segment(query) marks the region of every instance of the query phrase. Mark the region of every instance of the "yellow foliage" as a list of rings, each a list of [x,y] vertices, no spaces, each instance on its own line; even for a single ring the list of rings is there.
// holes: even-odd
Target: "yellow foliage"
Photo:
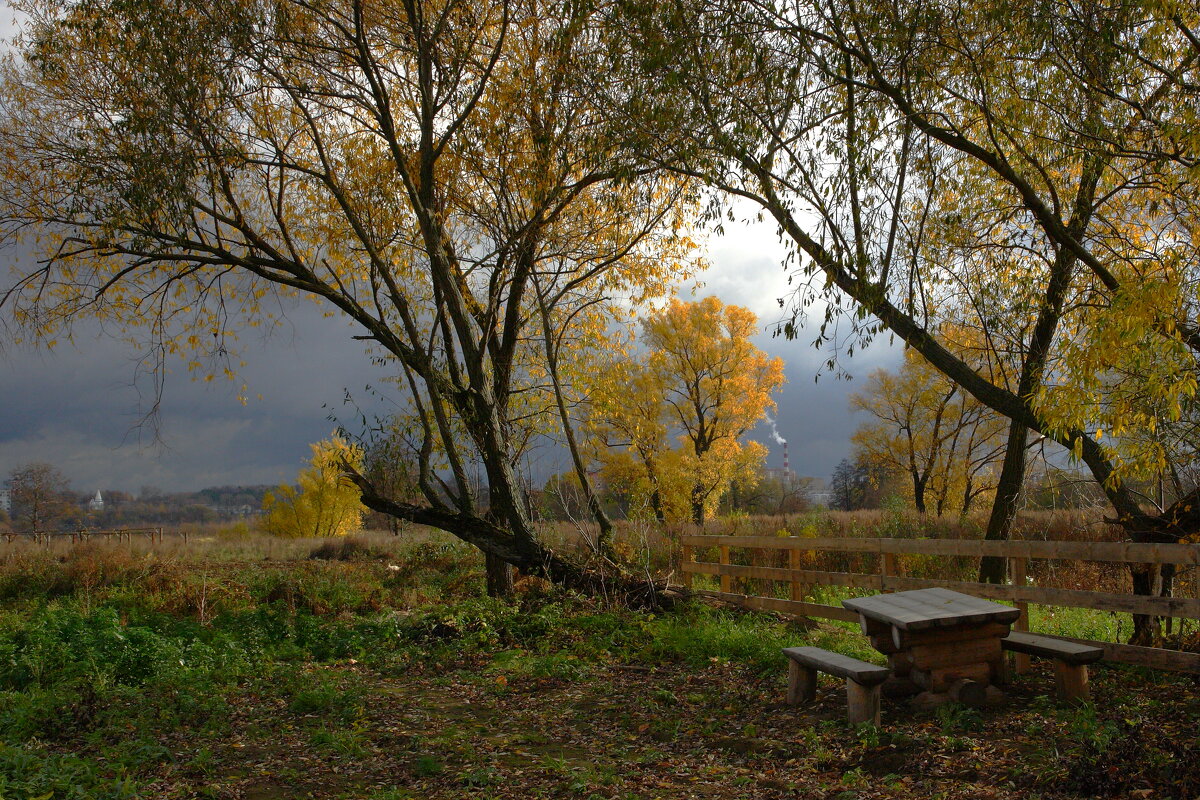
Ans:
[[[263,505],[266,515],[262,524],[267,533],[284,537],[322,537],[343,536],[359,529],[366,509],[361,505],[357,488],[342,477],[340,465],[344,460],[360,470],[363,455],[361,448],[335,435],[328,439],[312,444],[312,457],[309,465],[301,471],[298,480],[299,488],[283,484],[274,492],[265,494]]]
[[[785,382],[782,359],[769,357],[748,339],[757,332],[757,319],[751,311],[709,297],[693,304],[673,299],[663,310],[649,314],[642,322],[642,340],[648,349],[642,358],[615,360],[595,379],[593,434],[604,446],[598,452],[608,484],[632,496],[635,505],[670,521],[701,521],[712,514],[733,480],[750,481],[767,454],[764,446],[741,440],[775,405],[771,395]]]

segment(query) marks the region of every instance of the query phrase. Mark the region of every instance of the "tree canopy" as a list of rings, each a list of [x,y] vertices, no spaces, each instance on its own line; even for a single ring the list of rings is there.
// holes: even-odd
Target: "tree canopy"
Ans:
[[[881,469],[906,475],[911,498],[918,512],[935,511],[938,516],[950,511],[966,515],[978,498],[987,499],[995,489],[998,467],[1004,451],[1004,420],[931,367],[920,355],[909,349],[898,371],[876,370],[868,378],[864,387],[851,395],[850,406],[869,415],[852,436],[856,451],[862,458]]]
[[[343,464],[348,464],[356,469],[361,468],[363,457],[362,449],[335,435],[311,445],[312,455],[308,466],[300,471],[297,486],[283,485],[265,495],[262,506],[265,513],[263,528],[273,535],[285,537],[329,537],[344,536],[361,528],[365,510],[359,501],[359,491],[343,475]]]
[[[1172,541],[1196,527],[1184,504],[1157,516],[1145,513],[1123,479],[1161,465],[1162,450],[1128,433],[1171,423],[1195,388],[1196,194],[1195,80],[1200,61],[1195,10],[1155,0],[1074,4],[905,2],[881,8],[840,2],[680,2],[632,4],[627,17],[635,40],[623,65],[632,74],[660,76],[643,99],[642,115],[654,125],[645,148],[661,161],[761,207],[792,245],[801,289],[794,298],[798,312],[816,296],[827,301],[823,338],[835,320],[848,318],[863,339],[888,330],[965,391],[1012,421],[990,535],[1005,535],[1020,486],[1028,429],[1036,430],[1078,455],[1101,484],[1120,519],[1136,538]],[[942,330],[947,321],[980,336],[982,361],[959,357]],[[803,321],[798,314],[786,332],[800,335]]]
[[[666,307],[643,317],[641,341],[645,349],[639,356],[606,365],[596,390],[595,433],[607,445],[599,451],[609,483],[623,487],[642,499],[658,519],[689,519],[699,525],[711,514],[735,478],[750,484],[765,456],[765,447],[742,438],[776,406],[772,396],[784,382],[783,360],[769,357],[749,340],[758,332],[757,317],[747,309],[710,297],[691,303],[673,299]]]
[[[606,49],[592,6],[551,0],[515,0],[360,3],[132,2],[36,0],[23,5],[31,20],[18,42],[22,57],[7,59],[0,94],[0,238],[31,234],[43,259],[3,296],[25,335],[50,340],[81,319],[93,319],[142,344],[157,369],[176,353],[207,374],[235,371],[237,331],[273,323],[280,294],[312,298],[359,325],[361,338],[394,365],[418,431],[413,450],[420,502],[387,498],[351,469],[369,508],[447,529],[499,559],[554,578],[587,586],[593,573],[543,545],[533,529],[514,461],[538,408],[547,406],[544,326],[561,342],[580,324],[664,291],[690,269],[688,180],[647,168],[615,148],[625,131],[595,104],[589,82],[602,71]],[[476,465],[486,475],[486,499],[468,476]]]

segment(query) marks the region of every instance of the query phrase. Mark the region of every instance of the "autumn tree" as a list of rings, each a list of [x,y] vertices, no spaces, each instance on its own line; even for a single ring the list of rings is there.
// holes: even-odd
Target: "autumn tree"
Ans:
[[[749,340],[757,331],[757,317],[748,310],[710,297],[694,303],[672,300],[666,307],[643,318],[641,341],[646,350],[636,361],[606,370],[599,422],[619,454],[609,454],[610,476],[623,472],[645,483],[655,515],[660,519],[675,517],[682,508],[693,522],[701,525],[736,478],[750,484],[765,455],[765,447],[742,438],[774,408],[773,394],[784,382],[782,358],[770,358]],[[679,445],[670,447],[672,437]]]
[[[312,455],[308,466],[300,471],[297,486],[281,485],[275,491],[266,494],[263,501],[263,529],[274,535],[284,537],[327,537],[344,536],[361,528],[365,508],[360,504],[358,488],[343,474],[343,465],[348,464],[357,470],[362,467],[363,454],[360,448],[336,435],[311,445]]]
[[[688,182],[626,157],[614,146],[628,131],[599,112],[589,80],[602,72],[609,50],[593,6],[552,0],[284,3],[184,0],[171,4],[31,0],[22,7],[31,15],[0,88],[0,237],[40,233],[40,265],[17,278],[3,299],[27,337],[51,338],[81,319],[95,319],[148,347],[154,368],[180,353],[197,369],[235,370],[234,333],[274,321],[270,299],[284,294],[311,298],[353,321],[376,356],[394,365],[415,431],[412,464],[420,499],[390,498],[349,463],[343,465],[372,510],[449,531],[485,551],[490,565],[507,564],[583,589],[656,603],[662,592],[604,562],[592,567],[544,545],[533,526],[516,460],[546,392],[544,331],[547,317],[557,337],[584,303],[661,291],[685,258]],[[482,491],[470,479],[477,469],[485,477]]]
[[[1195,391],[1194,268],[1195,183],[1187,165],[1194,162],[1196,101],[1190,90],[1198,68],[1195,9],[1150,2],[1074,4],[905,2],[877,8],[843,2],[680,2],[632,3],[622,21],[637,34],[624,65],[633,74],[655,73],[665,89],[644,96],[647,153],[762,207],[794,246],[803,289],[794,298],[799,309],[818,296],[826,301],[826,323],[848,318],[864,339],[887,329],[967,392],[1011,422],[987,537],[1006,538],[1019,497],[1030,430],[1064,446],[1087,465],[1132,538],[1143,541],[1175,541],[1200,526],[1199,504],[1184,502],[1160,514],[1146,514],[1125,479],[1162,458],[1162,450],[1125,452],[1132,428],[1154,424],[1148,409],[1162,407],[1175,417],[1178,402]],[[956,353],[941,333],[946,320],[982,332],[1001,369],[983,375]],[[1000,580],[1004,564],[985,559],[981,577]],[[1116,375],[1136,376],[1136,382],[1111,382]],[[1144,576],[1134,575],[1137,589],[1148,590]],[[785,332],[799,334],[798,318]]]
[[[669,489],[673,475],[664,458],[671,450],[668,427],[664,414],[662,389],[651,372],[639,361],[627,357],[604,363],[595,380],[595,391],[591,392],[592,412],[589,420],[592,436],[597,446],[597,456],[604,465],[605,480],[609,488],[627,496],[633,509],[644,505],[659,522],[667,520],[667,500],[674,495]]]
[[[867,413],[870,418],[859,426],[852,438],[857,452],[866,460],[879,465],[882,469],[907,475],[915,508],[923,514],[931,504],[938,517],[951,509],[966,515],[975,499],[995,489],[995,472],[1004,451],[1004,420],[929,365],[916,352],[908,350],[898,371],[877,370],[869,376],[863,389],[850,395],[850,408]]]
[[[10,474],[7,483],[10,492],[11,510],[10,517],[15,529],[28,532],[44,532],[58,528],[65,522],[78,516],[79,508],[72,495],[68,479],[55,467],[46,463],[35,462],[17,467]]]

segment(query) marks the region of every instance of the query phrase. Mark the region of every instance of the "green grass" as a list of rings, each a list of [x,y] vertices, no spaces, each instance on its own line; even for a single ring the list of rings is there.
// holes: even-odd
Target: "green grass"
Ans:
[[[700,773],[751,796],[763,765],[794,758],[800,771],[847,791],[904,784],[863,770],[864,758],[887,749],[899,734],[847,729],[839,716],[845,694],[832,690],[832,718],[817,721],[796,710],[772,711],[784,688],[782,647],[811,644],[881,663],[883,659],[851,623],[824,622],[813,629],[772,616],[693,603],[664,614],[636,613],[563,592],[533,588],[511,603],[481,597],[481,565],[474,550],[450,543],[427,540],[389,552],[386,559],[179,562],[152,555],[84,548],[70,556],[28,552],[0,564],[0,798],[127,798],[152,796],[165,775],[187,790],[169,797],[227,796],[232,742],[286,740],[321,764],[369,764],[401,749],[408,755],[371,789],[303,788],[327,797],[501,796],[509,786],[512,752],[533,753],[533,772],[562,792],[617,798],[625,759],[638,772],[657,769],[695,746],[708,764],[716,751],[723,772]],[[1150,724],[1177,711],[1153,696],[1108,695],[1104,708],[1061,710],[1050,701],[1029,702],[1028,756],[1030,781],[1088,786],[1088,766],[1147,760],[1146,774],[1168,775],[1160,762],[1173,745]],[[539,727],[517,727],[511,717],[553,691],[563,693],[538,725],[570,720],[574,731],[610,731],[605,745],[626,754],[592,764]],[[953,754],[972,753],[993,725],[989,718],[950,708],[904,734]],[[1034,630],[1083,638],[1114,638],[1117,614],[1031,607]],[[412,719],[382,711],[394,686],[421,692],[405,707],[426,709]],[[289,786],[305,779],[307,762],[279,758],[278,779]],[[816,586],[809,599],[834,606],[858,591]],[[1171,675],[1136,683],[1169,698],[1178,692]],[[776,727],[788,737],[763,753],[745,749]],[[1129,730],[1149,738],[1135,747],[1121,739]],[[425,784],[442,786],[448,794],[422,793]],[[502,754],[488,761],[480,755],[490,747]],[[1180,712],[1181,729],[1193,720]]]
[[[1131,622],[1129,616],[1089,609],[1030,605],[1028,610],[1030,626],[1030,630],[1041,633],[1106,642],[1119,642],[1127,638],[1131,632]]]

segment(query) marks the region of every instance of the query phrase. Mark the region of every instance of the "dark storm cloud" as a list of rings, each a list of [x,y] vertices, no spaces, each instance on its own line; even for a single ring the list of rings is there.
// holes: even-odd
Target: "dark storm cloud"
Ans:
[[[85,333],[51,351],[9,350],[0,360],[0,476],[27,461],[45,461],[59,466],[79,489],[116,488],[134,491],[147,484],[167,490],[195,489],[210,485],[291,482],[308,452],[308,443],[327,436],[335,425],[326,417],[332,411],[347,422],[355,415],[342,402],[347,389],[368,409],[374,408],[366,384],[381,385],[381,376],[344,320],[325,318],[312,304],[297,304],[285,325],[269,337],[241,341],[246,363],[236,383],[219,378],[209,382],[191,380],[182,362],[171,363],[155,428],[141,424],[155,396],[152,383],[136,380],[135,354],[122,343]],[[247,385],[245,406],[237,397],[243,380]]]
[[[78,489],[113,488],[135,491],[147,484],[167,490],[189,490],[211,485],[291,482],[308,452],[308,444],[328,435],[334,424],[326,418],[331,411],[353,428],[355,411],[341,403],[346,389],[367,409],[378,409],[365,386],[385,387],[380,370],[372,366],[360,343],[350,339],[355,330],[341,320],[325,318],[310,304],[301,304],[289,314],[289,322],[267,339],[247,339],[241,343],[247,364],[241,374],[248,386],[246,406],[237,399],[240,383],[192,381],[179,363],[173,364],[164,391],[157,444],[150,430],[136,427],[152,396],[151,386],[135,386],[133,352],[112,339],[84,336],[51,352],[10,351],[0,361],[0,476],[28,460],[46,461],[61,467]],[[825,374],[815,381],[827,356],[802,341],[789,341],[763,334],[757,342],[766,352],[784,358],[788,382],[779,394],[776,418],[780,434],[788,440],[791,466],[798,474],[826,477],[849,452],[849,438],[856,424],[847,407],[847,394],[859,385]],[[879,365],[894,366],[899,350],[879,344],[842,363],[859,380]],[[561,453],[545,448],[529,468],[535,481],[568,467]],[[753,437],[770,448],[769,466],[782,466],[782,453],[764,424]]]

